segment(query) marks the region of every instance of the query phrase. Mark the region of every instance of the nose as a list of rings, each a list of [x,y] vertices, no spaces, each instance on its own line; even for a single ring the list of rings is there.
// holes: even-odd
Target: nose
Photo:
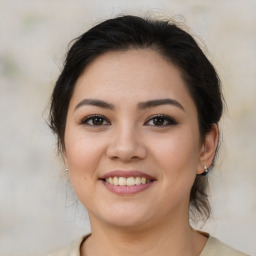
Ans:
[[[121,127],[115,131],[113,131],[113,136],[111,136],[109,145],[107,149],[107,156],[112,159],[117,159],[121,161],[126,162],[143,159],[146,157],[147,151],[142,138],[135,127],[130,127],[124,126],[126,127]]]

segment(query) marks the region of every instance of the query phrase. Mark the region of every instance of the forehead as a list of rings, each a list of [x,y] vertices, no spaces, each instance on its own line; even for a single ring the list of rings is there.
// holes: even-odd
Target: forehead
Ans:
[[[148,100],[154,98],[164,98],[169,97],[188,102],[193,103],[192,99],[189,94],[184,81],[182,78],[180,70],[173,64],[164,58],[156,51],[148,49],[132,49],[127,51],[117,52],[109,52],[102,55],[95,59],[92,63],[87,66],[76,82],[74,93],[71,101],[78,101],[84,97],[103,98],[107,98],[111,101],[120,100],[120,99],[124,100],[128,98],[140,101]]]

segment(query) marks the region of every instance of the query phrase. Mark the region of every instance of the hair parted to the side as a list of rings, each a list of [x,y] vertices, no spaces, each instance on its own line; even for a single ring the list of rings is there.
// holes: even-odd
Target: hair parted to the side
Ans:
[[[221,91],[221,86],[219,78],[214,68],[191,35],[182,29],[172,21],[158,20],[127,15],[107,20],[93,27],[76,39],[67,54],[63,69],[56,83],[52,96],[49,116],[50,122],[50,127],[57,136],[59,152],[65,152],[65,145],[64,140],[67,112],[69,104],[77,79],[88,65],[99,56],[107,52],[114,51],[125,51],[131,49],[142,49],[147,48],[158,52],[164,58],[168,60],[175,65],[181,72],[188,90],[197,108],[200,133],[202,141],[207,133],[211,130],[213,124],[218,124],[223,112],[223,99]],[[203,219],[207,219],[210,214],[210,209],[207,192],[208,184],[208,176],[197,175],[190,194],[190,208],[194,214],[199,213]]]

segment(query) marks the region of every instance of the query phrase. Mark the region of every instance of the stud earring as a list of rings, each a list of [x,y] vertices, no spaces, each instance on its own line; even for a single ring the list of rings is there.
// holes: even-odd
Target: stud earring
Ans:
[[[66,168],[65,171],[68,171],[68,168]]]
[[[207,166],[204,165],[203,168],[204,166],[204,172],[201,174],[204,175],[204,176],[208,174],[209,170],[207,167]]]

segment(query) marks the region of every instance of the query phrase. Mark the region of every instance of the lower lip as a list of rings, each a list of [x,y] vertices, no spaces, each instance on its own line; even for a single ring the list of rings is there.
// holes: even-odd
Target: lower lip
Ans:
[[[106,188],[112,192],[118,194],[128,195],[129,194],[135,194],[140,192],[150,187],[155,182],[153,181],[145,184],[130,186],[125,186],[113,185],[109,183],[105,182],[107,181],[102,181]]]

